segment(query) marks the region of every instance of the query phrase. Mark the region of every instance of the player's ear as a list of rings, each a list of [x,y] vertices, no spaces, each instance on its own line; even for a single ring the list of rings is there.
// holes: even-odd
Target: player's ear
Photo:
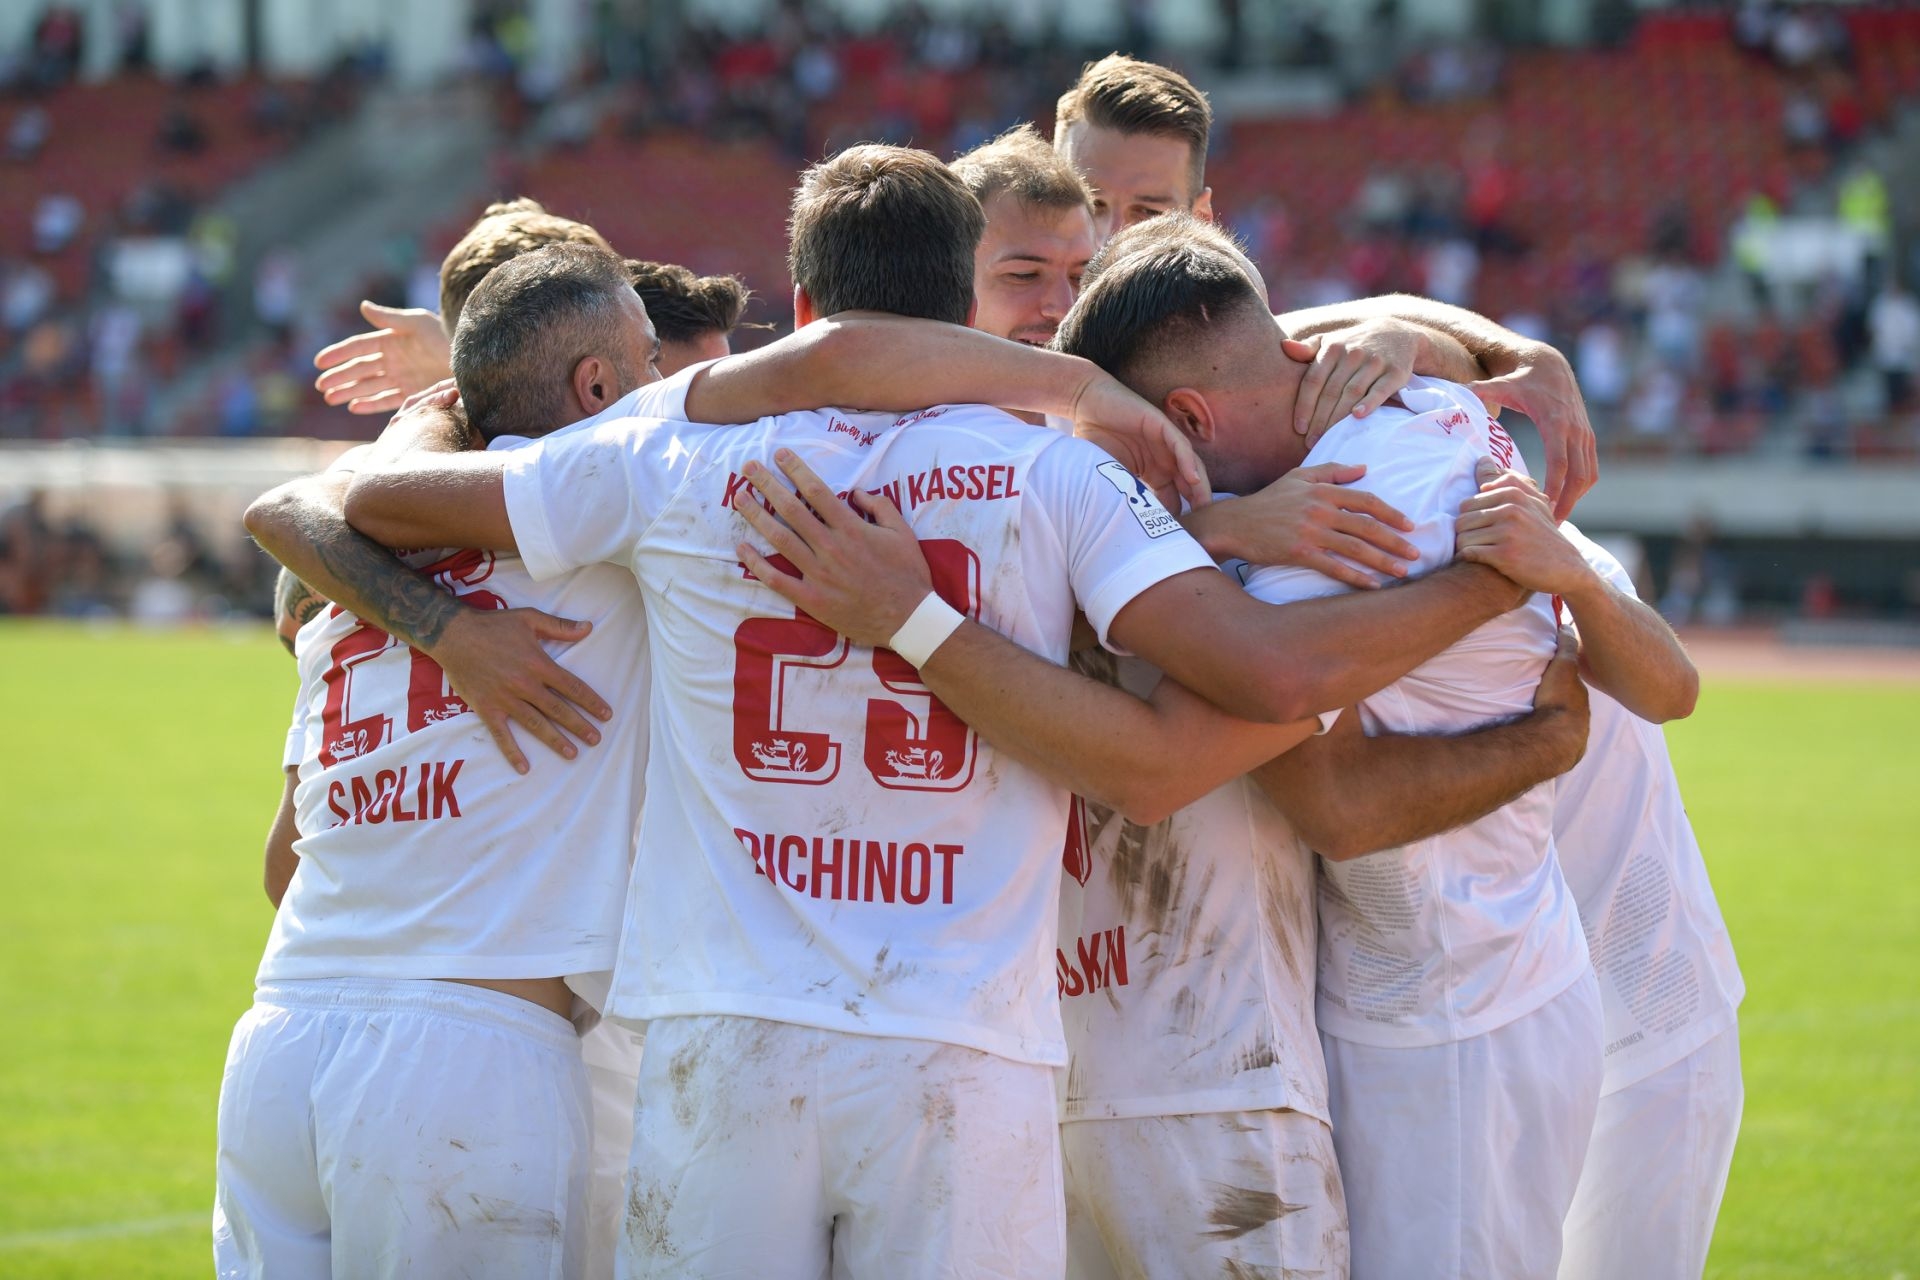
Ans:
[[[1201,221],[1210,222],[1214,221],[1214,217],[1211,200],[1211,187],[1204,187],[1194,201],[1191,212],[1193,217]]]
[[[1169,419],[1192,440],[1203,443],[1212,443],[1217,433],[1217,425],[1210,406],[1202,393],[1194,389],[1184,387],[1168,392],[1161,407]]]
[[[609,363],[597,356],[587,355],[577,362],[571,374],[571,390],[581,417],[589,417],[603,409],[615,399],[619,387]]]
[[[813,301],[802,288],[796,285],[793,297],[794,320],[796,329],[803,328],[818,318]]]

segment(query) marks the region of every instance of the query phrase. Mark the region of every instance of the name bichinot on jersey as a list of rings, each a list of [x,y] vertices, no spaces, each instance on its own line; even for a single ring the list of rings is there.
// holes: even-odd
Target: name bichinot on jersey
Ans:
[[[901,903],[918,906],[936,900],[945,906],[953,903],[957,859],[966,853],[964,845],[955,844],[755,832],[735,827],[734,833],[755,864],[755,872],[797,895],[832,901]]]
[[[455,787],[463,763],[463,759],[450,762],[438,761],[403,764],[397,769],[380,769],[370,776],[358,773],[328,782],[327,805],[336,820],[330,826],[428,821],[462,817]]]
[[[913,473],[867,491],[872,496],[885,496],[905,515],[915,508],[931,501],[999,501],[1022,496],[1016,466],[1012,464],[957,464]],[[752,492],[752,486],[745,476],[729,470],[723,487],[722,504],[730,508],[742,491]],[[847,501],[851,491],[835,494],[842,501]],[[762,498],[762,505],[772,509]]]

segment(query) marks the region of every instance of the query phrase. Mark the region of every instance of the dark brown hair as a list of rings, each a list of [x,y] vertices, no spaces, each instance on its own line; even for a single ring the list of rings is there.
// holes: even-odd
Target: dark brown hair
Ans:
[[[796,286],[806,294],[819,316],[859,308],[966,325],[972,307],[974,254],[985,227],[980,204],[947,166],[925,151],[867,143],[850,148],[806,171],[793,199],[790,227],[789,266]]]
[[[1041,209],[1091,208],[1092,196],[1084,178],[1030,124],[1022,123],[957,158],[950,167],[983,206],[991,197],[1007,191],[1024,205]]]
[[[625,264],[629,279],[645,306],[659,336],[665,342],[687,343],[709,333],[730,334],[738,325],[752,292],[735,276],[697,276],[689,269],[680,265],[629,259]]]
[[[1213,114],[1206,98],[1185,76],[1165,67],[1116,53],[1085,65],[1078,81],[1057,101],[1055,139],[1057,145],[1071,124],[1079,121],[1125,134],[1151,134],[1177,137],[1186,141],[1190,149],[1189,174],[1194,196],[1204,188],[1204,171]]]
[[[552,214],[536,201],[525,197],[490,205],[444,259],[441,268],[441,319],[446,330],[451,335],[471,294],[488,273],[512,258],[547,245],[565,243],[585,245],[611,252],[610,244],[591,226]]]

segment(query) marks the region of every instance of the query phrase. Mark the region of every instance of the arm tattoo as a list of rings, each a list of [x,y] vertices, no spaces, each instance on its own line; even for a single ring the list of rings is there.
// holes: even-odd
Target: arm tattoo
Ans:
[[[453,595],[423,574],[401,563],[391,551],[351,527],[340,513],[309,505],[301,512],[301,534],[328,573],[353,589],[353,597],[339,601],[355,614],[415,648],[426,649],[435,645],[461,606]]]
[[[291,622],[291,630],[297,631],[330,603],[325,597],[314,591],[289,570],[282,566],[276,579],[274,618],[277,629],[284,629],[286,623]],[[283,642],[291,652],[292,641],[283,635]]]

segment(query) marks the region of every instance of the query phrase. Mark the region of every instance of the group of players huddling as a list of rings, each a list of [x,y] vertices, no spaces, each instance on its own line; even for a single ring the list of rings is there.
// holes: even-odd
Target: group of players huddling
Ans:
[[[1092,64],[1061,101],[1053,145],[1024,126],[948,164],[903,147],[855,146],[804,173],[790,223],[796,333],[746,355],[725,354],[746,297],[734,281],[621,258],[595,231],[523,201],[491,207],[445,261],[441,315],[366,308],[378,328],[320,354],[328,401],[395,415],[377,441],[256,501],[247,528],[283,565],[284,628],[301,675],[266,877],[278,914],[221,1088],[214,1256],[221,1276],[1160,1277],[1698,1277],[1739,1127],[1738,974],[1657,724],[1693,710],[1696,672],[1613,558],[1563,520],[1594,477],[1591,434],[1565,360],[1469,312],[1399,296],[1274,317],[1259,271],[1211,220],[1205,98],[1168,69],[1116,56]],[[1550,465],[1544,494],[1491,414],[1506,404],[1539,423]]]

